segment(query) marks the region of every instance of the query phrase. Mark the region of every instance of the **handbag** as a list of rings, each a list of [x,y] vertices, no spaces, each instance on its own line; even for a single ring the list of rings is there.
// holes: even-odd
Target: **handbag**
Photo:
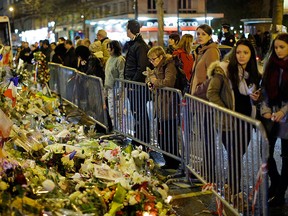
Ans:
[[[207,79],[202,83],[196,86],[195,92],[192,94],[195,96],[208,101],[208,100],[207,96],[206,96],[209,84],[211,79],[209,79],[211,78]]]
[[[261,117],[261,120],[265,129],[267,134],[275,134],[276,137],[283,139],[288,139],[288,121],[286,120],[279,122],[275,122],[270,120],[263,117]]]

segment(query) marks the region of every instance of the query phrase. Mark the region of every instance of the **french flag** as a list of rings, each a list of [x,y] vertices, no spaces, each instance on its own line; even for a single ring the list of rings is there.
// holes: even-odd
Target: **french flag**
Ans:
[[[10,98],[12,101],[12,106],[13,108],[16,104],[16,103],[17,87],[16,87],[18,84],[18,77],[14,77],[10,79],[10,83],[8,87],[3,94],[5,95],[3,96]]]

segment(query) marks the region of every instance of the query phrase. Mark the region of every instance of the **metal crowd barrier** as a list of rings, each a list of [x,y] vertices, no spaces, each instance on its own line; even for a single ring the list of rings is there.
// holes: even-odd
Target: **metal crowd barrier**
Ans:
[[[182,136],[178,136],[178,132],[181,128],[180,126],[181,116],[181,91],[173,88],[166,88],[149,90],[146,84],[126,80],[116,79],[114,86],[118,86],[120,88],[114,88],[114,117],[114,131],[125,136],[129,137],[135,141],[144,145],[151,149],[164,154],[180,162],[183,162],[183,154],[181,152],[183,144]]]
[[[205,184],[205,188],[211,190],[216,196],[219,209],[237,215],[268,215],[267,195],[268,187],[266,167],[268,142],[265,131],[260,121],[237,113],[187,94],[183,97],[180,91],[172,88],[149,89],[146,84],[124,80],[116,79],[113,91],[113,118],[114,132],[129,137],[134,141],[163,154],[164,158],[171,158],[180,162],[187,175],[192,173]],[[86,114],[91,116],[106,128],[108,128],[105,102],[103,94],[103,88],[101,79],[80,73],[73,69],[49,63],[51,78],[49,84],[51,90],[59,94],[66,100],[82,109]]]
[[[67,67],[57,64],[53,63],[49,63],[50,75],[49,88],[54,92],[60,95],[62,99],[64,99],[71,104],[79,108],[84,111],[86,115],[92,118],[98,124],[105,129],[108,130],[108,120],[107,116],[105,100],[103,90],[103,86],[102,79],[94,76],[90,76],[80,72],[75,69]]]
[[[219,201],[225,206],[224,211],[243,215],[268,215],[267,202],[267,188],[268,188],[266,167],[268,150],[268,142],[264,128],[260,121],[251,118],[221,107],[193,96],[186,94],[184,98],[185,104],[184,112],[185,152],[185,162],[187,169],[195,175],[204,183],[207,188],[213,191]]]
[[[217,201],[221,203],[219,209],[223,208],[226,214],[245,215],[268,215],[267,204],[267,177],[266,168],[268,142],[265,131],[260,121],[237,113],[187,94],[183,98],[180,91],[172,88],[165,88],[154,90],[148,90],[146,84],[117,79],[115,85],[123,88],[114,88],[114,128],[115,132],[122,134],[146,146],[184,163],[187,175],[191,173],[204,183],[206,188],[212,191],[216,195]],[[148,112],[148,121],[146,116]]]

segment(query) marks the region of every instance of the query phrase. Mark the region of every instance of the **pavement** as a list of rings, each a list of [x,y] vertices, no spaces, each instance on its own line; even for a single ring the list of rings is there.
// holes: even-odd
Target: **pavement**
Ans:
[[[217,212],[216,196],[210,191],[203,192],[202,189],[203,184],[196,179],[187,179],[180,170],[166,169],[161,169],[161,166],[164,165],[164,160],[161,154],[154,151],[150,156],[155,162],[158,166],[156,172],[158,175],[157,177],[165,181],[169,188],[169,195],[172,196],[171,203],[175,212],[176,216],[200,216],[219,215]],[[288,216],[288,190],[286,196],[286,202],[284,206],[280,207],[270,208],[269,211],[269,216]],[[228,209],[224,207],[223,216],[235,216]]]

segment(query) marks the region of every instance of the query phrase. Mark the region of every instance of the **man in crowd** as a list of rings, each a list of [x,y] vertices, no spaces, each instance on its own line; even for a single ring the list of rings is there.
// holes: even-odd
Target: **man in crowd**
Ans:
[[[74,49],[73,44],[71,40],[69,39],[68,38],[65,42],[66,53],[65,53],[63,62],[64,66],[75,68],[77,68],[77,64],[78,60],[76,55],[75,52],[75,47]]]
[[[222,34],[223,32],[222,37],[220,42],[222,45],[226,45],[232,47],[233,47],[235,43],[235,37],[234,35],[230,33],[230,25],[225,23],[226,24],[222,24]]]
[[[103,63],[105,64],[108,59],[110,56],[110,55],[107,49],[107,45],[110,41],[110,40],[107,36],[107,32],[105,30],[101,29],[99,31],[98,29],[97,36],[97,40],[101,42],[103,55]]]
[[[126,60],[124,72],[124,77],[125,79],[137,82],[145,82],[145,77],[142,72],[146,71],[146,67],[149,66],[149,61],[147,55],[149,48],[143,39],[140,33],[140,25],[138,21],[134,20],[129,20],[127,24],[127,35],[130,39],[128,47],[128,51],[126,55]],[[148,88],[142,88],[139,86],[131,86],[136,88],[128,92],[128,97],[130,101],[131,106],[131,110],[135,120],[135,137],[145,142],[149,143],[150,139],[150,130],[146,104],[149,99],[148,94],[150,93],[144,90]]]

